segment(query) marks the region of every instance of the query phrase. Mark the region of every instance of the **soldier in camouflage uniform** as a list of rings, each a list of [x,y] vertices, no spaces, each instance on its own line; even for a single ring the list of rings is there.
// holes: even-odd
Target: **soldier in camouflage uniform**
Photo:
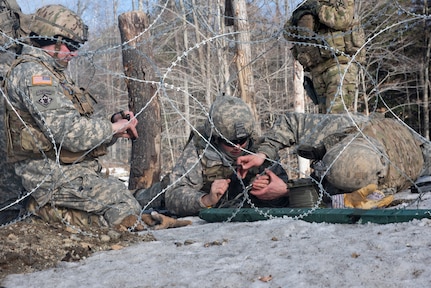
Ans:
[[[98,215],[111,226],[133,226],[142,208],[130,192],[119,179],[102,177],[98,156],[105,154],[107,148],[119,137],[129,138],[128,130],[136,135],[137,121],[131,111],[125,111],[132,117],[130,122],[117,113],[110,120],[93,118],[95,100],[89,93],[78,87],[65,73],[69,61],[76,56],[79,46],[87,41],[87,27],[76,13],[60,5],[49,5],[38,9],[31,19],[31,33],[34,47],[25,46],[20,57],[13,63],[7,75],[4,85],[6,93],[6,136],[8,147],[7,155],[8,161],[14,164],[16,174],[21,178],[24,188],[30,192],[33,212],[37,214],[39,208],[51,206],[86,212]]]
[[[347,109],[352,111],[358,76],[358,63],[363,62],[365,50],[361,48],[353,62],[352,57],[362,46],[365,41],[364,31],[358,22],[354,17],[355,13],[355,5],[354,0],[307,0],[298,6],[285,26],[285,37],[294,44],[293,49],[293,55],[301,64],[306,72],[310,72],[314,89],[318,97],[312,101],[319,104],[319,113],[341,113]]]
[[[279,186],[262,195],[255,195],[255,191],[268,185],[268,175],[255,176],[273,163],[269,161],[264,162],[261,166],[250,171],[248,177],[241,182],[236,175],[236,159],[246,151],[254,151],[257,139],[254,130],[254,117],[249,107],[240,98],[228,96],[219,96],[210,108],[210,116],[203,127],[194,133],[182,153],[169,178],[170,185],[166,191],[164,199],[166,207],[169,211],[181,216],[196,215],[202,209],[210,207],[249,207],[253,205],[257,207],[287,207],[289,200],[286,195],[287,191],[287,175],[284,169],[279,165],[271,166],[271,170],[283,180]],[[135,196],[140,202],[144,207],[156,193],[142,192]],[[253,185],[249,194],[250,203],[246,201],[243,192],[249,192],[244,188],[253,181]],[[155,189],[160,193],[160,186]]]
[[[331,194],[332,203],[334,208],[345,207],[364,208],[385,207],[393,200],[391,194],[409,187],[420,175],[429,175],[430,165],[429,153],[430,149],[429,142],[425,140],[403,123],[394,119],[384,118],[369,118],[364,116],[288,113],[279,119],[273,129],[265,135],[265,141],[259,146],[257,155],[247,155],[239,158],[238,163],[245,170],[240,173],[243,177],[249,168],[260,165],[264,159],[274,157],[279,150],[289,146],[297,145],[298,154],[309,159],[318,160],[314,166],[319,175],[323,177],[324,188]],[[372,200],[366,196],[378,190],[382,199]],[[382,198],[383,194],[379,192],[384,192],[386,197]]]
[[[27,16],[22,13],[20,8],[15,0],[0,0],[0,22],[2,35],[0,35],[0,45],[6,50],[0,51],[0,82],[2,82],[12,62],[16,57],[20,51],[20,46],[13,42],[13,39],[17,39],[28,34],[25,21]],[[17,217],[24,209],[24,203],[17,201],[25,190],[22,186],[20,178],[17,176],[11,163],[7,163],[6,155],[7,151],[5,137],[0,137],[0,224],[10,221]],[[4,135],[5,128],[3,116],[0,120],[0,135]],[[0,104],[0,113],[4,116],[5,108],[3,97],[1,97]],[[19,41],[25,41],[24,37]]]

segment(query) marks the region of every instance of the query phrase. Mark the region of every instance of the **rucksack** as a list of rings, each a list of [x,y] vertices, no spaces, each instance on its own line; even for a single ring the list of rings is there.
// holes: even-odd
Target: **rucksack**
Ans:
[[[362,47],[365,42],[365,33],[361,23],[358,11],[358,5],[359,1],[355,1],[355,13],[351,25],[345,27],[339,31],[331,32],[331,37],[325,37],[327,43],[323,42],[316,36],[319,32],[321,25],[318,20],[313,1],[303,3],[293,11],[291,19],[286,23],[285,28],[288,36],[287,39],[296,43],[293,47],[293,56],[305,67],[310,68],[333,57],[333,52],[329,49],[322,49],[323,46],[328,45],[345,53],[351,56],[357,53],[355,60],[362,64],[365,60],[365,49]]]
[[[354,19],[350,29],[344,36],[345,45],[345,49],[347,54],[352,55],[358,53],[355,60],[360,64],[364,64],[366,59],[366,50],[362,47],[366,41],[366,37],[364,29],[361,23],[361,20],[359,16],[357,11],[359,10],[358,3],[360,1],[355,1],[355,10]]]
[[[17,218],[24,210],[26,205],[25,203],[28,198],[20,198],[25,193],[20,179],[15,173],[13,165],[6,162],[6,138],[4,135],[5,125],[4,116],[6,103],[3,99],[3,90],[0,96],[0,136],[0,204],[0,225],[4,224]],[[0,0],[0,83],[8,71],[10,66],[16,57],[20,52],[22,45],[18,42],[13,40],[17,39],[21,42],[28,42],[26,35],[30,35],[22,27],[29,27],[27,23],[30,18],[23,14],[20,8],[15,0]],[[19,198],[24,200],[12,206]]]
[[[20,52],[23,42],[27,41],[25,37],[29,35],[29,29],[28,21],[30,18],[22,12],[20,7],[15,0],[0,0],[0,76],[3,76],[6,72],[8,67]]]

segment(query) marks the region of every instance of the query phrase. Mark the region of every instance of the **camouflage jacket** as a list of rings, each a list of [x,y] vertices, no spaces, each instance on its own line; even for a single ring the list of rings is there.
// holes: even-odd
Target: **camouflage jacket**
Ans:
[[[7,94],[7,106],[10,111],[10,105],[17,111],[23,111],[25,115],[30,115],[35,126],[33,131],[40,132],[58,148],[63,148],[73,152],[89,151],[94,148],[103,144],[109,145],[113,143],[113,136],[112,125],[109,119],[102,119],[81,115],[76,106],[69,97],[64,94],[65,84],[74,85],[73,81],[66,76],[63,71],[47,53],[35,48],[25,46],[21,57],[35,58],[46,64],[41,66],[37,61],[23,62],[12,69],[5,83]],[[74,165],[63,165],[61,170],[55,158],[34,159],[30,156],[27,160],[19,162],[22,171],[27,169],[34,171],[32,180],[36,183],[38,178],[54,185],[59,185],[66,180],[56,179],[68,174],[66,170],[72,169]],[[79,166],[89,165],[92,170],[97,170],[99,166],[93,162],[93,157],[88,157]],[[43,198],[39,203],[47,202],[49,195],[39,196]],[[63,80],[58,79],[57,74],[64,76]],[[34,187],[25,187],[27,191],[31,191]],[[61,174],[52,172],[62,170]],[[52,69],[56,70],[56,74],[52,73]],[[83,171],[82,167],[75,169]],[[50,65],[49,70],[45,65]],[[33,150],[33,147],[26,147]]]
[[[389,164],[388,174],[384,176],[384,180],[380,185],[379,189],[392,188],[399,190],[408,187],[422,172],[430,170],[425,166],[429,165],[428,144],[415,133],[396,120],[384,118],[371,118],[360,115],[344,115],[287,113],[283,116],[279,117],[272,130],[265,134],[265,139],[257,150],[270,158],[275,157],[278,150],[295,145],[299,147],[303,146],[316,147],[323,143],[327,150],[349,135],[354,134],[360,137],[371,137],[380,144],[388,158]]]
[[[12,159],[11,161],[23,160],[37,154],[41,156],[39,151],[49,152],[54,150],[53,142],[60,152],[68,151],[64,158],[70,163],[69,158],[76,158],[95,148],[112,143],[112,124],[106,120],[93,118],[92,97],[85,93],[72,82],[56,64],[54,60],[45,52],[27,46],[22,55],[13,66],[5,83],[10,104],[6,106],[7,111],[6,120],[8,128],[8,134],[12,147],[8,147],[12,158],[14,151],[18,159]],[[17,112],[21,118],[16,117]],[[22,118],[26,124],[22,123]]]
[[[349,60],[343,53],[350,54],[357,51],[351,51],[352,31],[347,31],[353,27],[355,8],[354,0],[319,0],[316,7],[307,1],[296,9],[293,13],[291,21],[286,22],[285,30],[289,33],[286,39],[297,42],[304,42],[312,45],[302,44],[297,44],[294,46],[293,53],[296,59],[306,68],[318,69],[322,72],[336,63],[346,64]],[[306,15],[311,15],[309,20],[299,20]]]
[[[202,209],[200,198],[204,195],[209,193],[213,181],[217,179],[232,179],[228,190],[219,202],[215,207],[232,207],[240,203],[237,201],[233,201],[236,197],[240,201],[244,199],[240,194],[256,175],[272,164],[271,162],[267,161],[259,168],[250,170],[245,180],[240,180],[236,177],[235,168],[236,170],[235,160],[229,160],[221,153],[215,149],[215,144],[205,145],[205,141],[196,141],[196,134],[192,140],[187,144],[170,175],[170,182],[173,186],[165,192],[165,203],[168,210],[180,216],[195,215]],[[258,207],[283,207],[288,205],[288,198],[285,197],[271,201],[266,201],[260,200],[249,194],[252,204]],[[270,168],[287,183],[287,172],[279,165]],[[251,143],[247,150],[251,151],[255,151],[255,146]],[[244,208],[248,205],[246,201]]]

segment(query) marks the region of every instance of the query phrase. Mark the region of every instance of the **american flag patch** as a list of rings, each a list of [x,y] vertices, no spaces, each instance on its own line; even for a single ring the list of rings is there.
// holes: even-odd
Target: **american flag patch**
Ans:
[[[32,85],[51,85],[53,84],[52,77],[50,76],[33,76],[32,79]]]

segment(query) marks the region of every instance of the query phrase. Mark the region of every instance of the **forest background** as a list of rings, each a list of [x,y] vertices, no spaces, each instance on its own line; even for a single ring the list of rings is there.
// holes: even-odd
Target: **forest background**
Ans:
[[[29,14],[45,4],[62,4],[80,14],[90,29],[89,41],[80,49],[80,55],[70,66],[70,74],[83,87],[89,90],[99,100],[98,113],[109,115],[128,106],[127,81],[142,81],[142,79],[126,79],[122,61],[122,44],[118,23],[118,16],[126,11],[141,10],[147,14],[150,23],[135,41],[146,48],[142,56],[151,64],[153,79],[144,79],[157,88],[157,99],[161,104],[162,133],[161,138],[161,157],[162,173],[168,173],[189,137],[190,132],[203,123],[207,116],[208,108],[217,95],[225,94],[237,96],[241,93],[239,80],[238,63],[247,68],[252,75],[247,90],[260,125],[258,129],[263,132],[270,128],[276,115],[295,110],[299,104],[306,113],[317,113],[317,108],[303,92],[302,82],[295,81],[303,70],[293,59],[291,52],[292,44],[283,37],[283,27],[299,1],[277,0],[233,0],[234,4],[245,8],[240,16],[246,25],[244,30],[237,30],[238,27],[226,25],[230,18],[225,15],[225,0],[164,0],[160,1],[140,0],[71,0],[43,1],[17,0],[24,12]],[[355,105],[356,111],[367,114],[376,112],[384,113],[386,117],[397,117],[429,140],[429,102],[430,80],[429,72],[431,43],[429,9],[431,1],[400,0],[357,1],[357,11],[366,34],[366,42],[362,49],[366,50],[366,62],[361,66]],[[113,166],[129,166],[131,154],[131,141],[120,140],[103,160]],[[241,58],[240,51],[248,51],[249,57]],[[295,177],[296,170],[288,168],[290,177]],[[294,161],[288,150],[287,161]]]

